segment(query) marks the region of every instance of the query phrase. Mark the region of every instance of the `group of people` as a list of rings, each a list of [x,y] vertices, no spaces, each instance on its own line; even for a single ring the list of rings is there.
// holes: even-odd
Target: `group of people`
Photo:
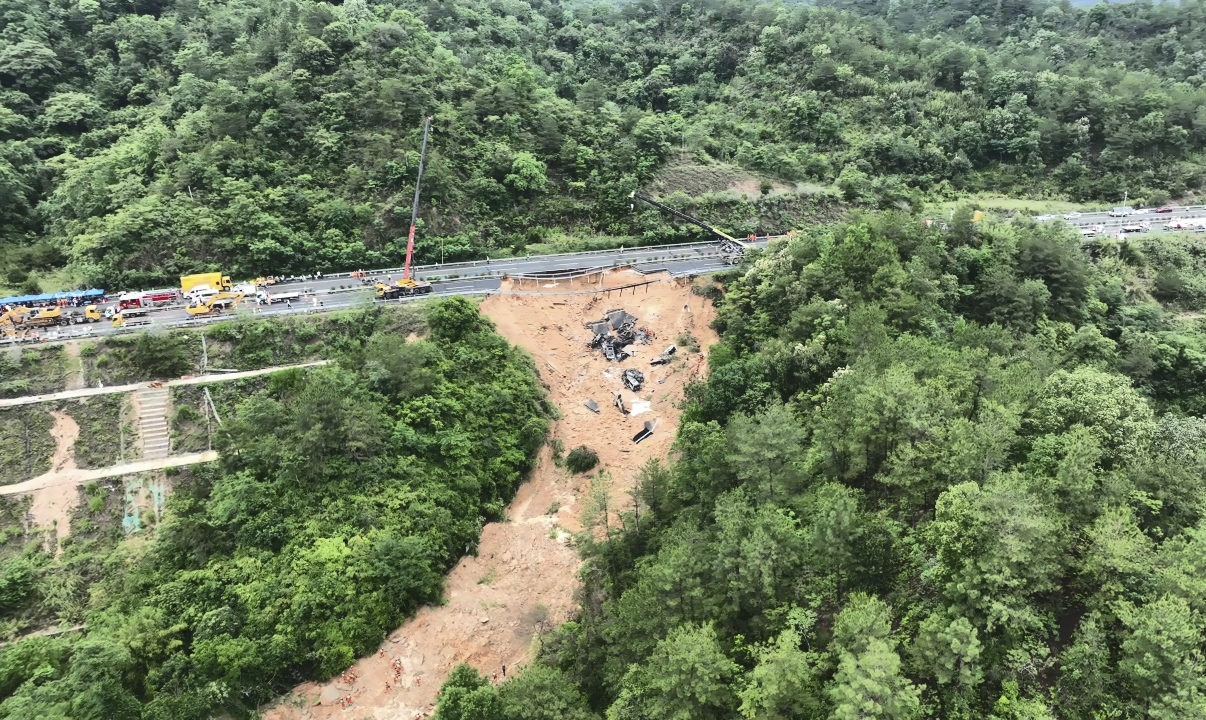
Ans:
[[[24,306],[33,309],[40,308],[63,307],[79,307],[89,303],[85,299],[78,297],[72,297],[36,302],[25,302],[13,304],[5,304],[1,307],[3,312],[8,312],[18,305]],[[107,298],[102,297],[94,302],[102,303],[107,302]]]

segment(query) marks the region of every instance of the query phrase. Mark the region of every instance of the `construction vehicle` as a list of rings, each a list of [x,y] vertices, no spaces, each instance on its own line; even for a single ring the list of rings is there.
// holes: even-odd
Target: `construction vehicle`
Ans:
[[[110,307],[105,316],[112,318],[111,326],[115,328],[124,327],[128,325],[144,325],[150,323],[149,312],[149,308],[127,308],[116,311]]]
[[[70,320],[71,324],[100,322],[103,318],[101,313],[97,304],[91,304],[84,307],[81,312],[73,313]]]
[[[431,283],[413,278],[412,265],[417,218],[420,196],[421,182],[425,165],[426,151],[432,117],[428,116],[425,121],[415,191],[412,206],[412,214],[408,234],[407,248],[402,278],[392,284],[375,283],[376,298],[386,300],[429,293],[433,290]]]
[[[276,284],[277,281],[275,277],[266,277],[262,276],[258,277],[254,280],[254,285],[261,288],[269,286]]]
[[[230,289],[232,285],[231,279],[219,272],[213,272],[182,276],[180,280],[182,293],[188,294],[205,288],[219,292]]]
[[[300,300],[304,294],[300,291],[282,292],[268,292],[264,290],[260,290],[255,293],[256,303],[261,304],[270,305],[275,304],[286,303]]]
[[[751,249],[751,245],[717,229],[687,214],[663,204],[635,191],[629,194],[631,199],[643,201],[686,222],[697,226],[713,234],[717,239],[723,258],[727,264],[735,265],[740,263],[746,251]],[[635,210],[635,202],[629,207]]]
[[[237,307],[244,297],[243,292],[219,292],[204,300],[196,300],[185,309],[189,315],[209,315],[214,314]]]
[[[433,289],[430,282],[412,280],[408,283],[402,280],[392,284],[376,283],[375,290],[377,299],[388,300],[430,293]]]
[[[63,313],[63,307],[54,306],[36,309],[24,317],[20,322],[23,327],[30,328],[35,328],[70,325],[72,321],[72,315]]]
[[[0,315],[0,324],[7,325],[12,325],[19,324],[32,311],[28,307],[17,305]]]

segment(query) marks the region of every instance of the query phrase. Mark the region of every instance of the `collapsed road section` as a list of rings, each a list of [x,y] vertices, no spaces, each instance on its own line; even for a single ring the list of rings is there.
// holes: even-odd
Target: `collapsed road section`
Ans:
[[[593,332],[590,347],[601,351],[609,361],[618,362],[636,354],[634,345],[639,344],[647,345],[651,343],[655,336],[648,328],[635,326],[639,319],[622,309],[608,310],[604,318],[586,323],[586,326]]]

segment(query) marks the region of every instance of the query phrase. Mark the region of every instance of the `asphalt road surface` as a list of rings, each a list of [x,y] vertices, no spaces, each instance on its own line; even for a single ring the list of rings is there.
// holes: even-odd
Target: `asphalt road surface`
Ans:
[[[418,298],[466,294],[486,294],[498,290],[503,276],[516,277],[629,265],[643,272],[667,271],[675,275],[707,274],[728,268],[716,243],[703,242],[678,245],[622,249],[415,267],[415,277],[433,283],[432,293]],[[284,281],[268,288],[269,294],[302,292],[302,297],[287,304],[258,305],[247,299],[235,313],[222,313],[209,317],[191,317],[181,304],[151,310],[142,324],[132,321],[125,328],[113,328],[109,320],[40,330],[42,340],[50,342],[118,334],[154,327],[175,327],[201,325],[228,319],[233,315],[259,317],[337,310],[375,302],[374,282],[400,279],[402,270],[394,269],[368,271],[368,278],[352,279],[349,272],[315,278]],[[763,248],[768,240],[762,239],[754,244]],[[102,311],[115,302],[100,305]],[[0,345],[14,342],[0,339]]]
[[[1169,213],[1156,213],[1155,208],[1147,209],[1137,209],[1136,213],[1126,217],[1110,217],[1108,211],[1098,212],[1073,213],[1071,217],[1059,214],[1034,217],[1041,222],[1054,221],[1062,221],[1080,230],[1103,227],[1102,234],[1113,235],[1118,233],[1124,225],[1150,223],[1149,233],[1168,232],[1166,226],[1170,221],[1177,220],[1206,219],[1206,206],[1197,205],[1184,207],[1174,206]]]

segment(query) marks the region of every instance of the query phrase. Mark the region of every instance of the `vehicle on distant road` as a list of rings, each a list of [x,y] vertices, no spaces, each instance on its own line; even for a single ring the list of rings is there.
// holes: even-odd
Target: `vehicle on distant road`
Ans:
[[[1108,214],[1111,217],[1126,217],[1135,213],[1134,209],[1128,206],[1119,206],[1111,209]]]
[[[1070,212],[1063,215],[1064,220],[1070,220],[1079,218],[1083,215],[1079,212]]]
[[[1139,215],[1151,213],[1150,209],[1140,208],[1141,209],[1136,209],[1133,214]]]
[[[1173,206],[1161,206],[1154,211],[1157,213],[1169,213],[1173,212],[1174,208]]]
[[[1135,223],[1121,226],[1121,232],[1125,234],[1147,232],[1150,226],[1145,223]]]
[[[1052,215],[1040,215],[1033,218],[1038,222],[1043,222],[1048,221],[1053,219],[1055,217]]]

